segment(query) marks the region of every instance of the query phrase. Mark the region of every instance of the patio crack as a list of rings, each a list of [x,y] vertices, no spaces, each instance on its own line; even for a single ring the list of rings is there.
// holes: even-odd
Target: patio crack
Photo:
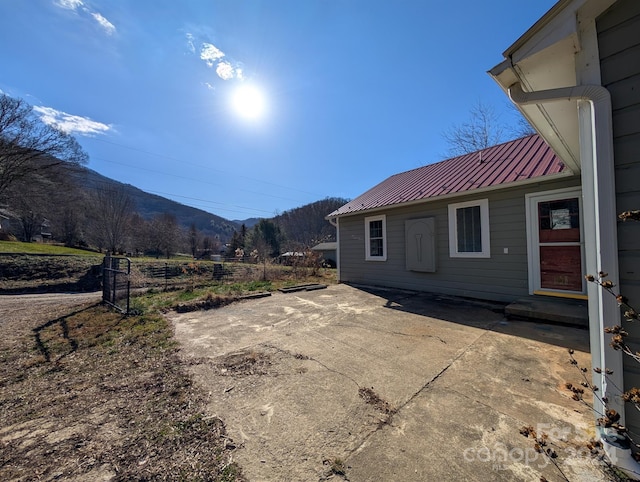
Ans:
[[[303,359],[314,362],[326,369],[328,371],[334,373],[343,377],[349,380],[355,384],[358,388],[358,389],[362,388],[358,382],[353,378],[346,374],[330,367],[317,359],[309,356],[303,355]],[[286,355],[296,358],[300,358],[301,355],[292,352],[267,343],[259,344],[260,345],[269,348]]]
[[[435,382],[446,373],[451,366],[462,357],[481,340],[493,332],[493,328],[500,322],[497,321],[487,326],[482,334],[458,353],[446,366],[430,379],[410,397],[403,403],[395,409],[393,413],[390,413],[383,423],[379,423],[373,430],[366,434],[358,446],[351,450],[346,458],[348,458],[352,455],[360,450],[366,443],[370,437],[371,437],[386,425],[391,425],[394,417],[404,408],[412,402],[419,395],[431,386]]]

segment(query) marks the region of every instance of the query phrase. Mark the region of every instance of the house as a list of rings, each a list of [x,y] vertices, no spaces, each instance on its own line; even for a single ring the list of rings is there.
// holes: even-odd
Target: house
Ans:
[[[291,265],[295,264],[301,260],[305,257],[305,253],[296,251],[287,251],[287,252],[280,254],[279,257],[280,262],[284,264]]]
[[[16,231],[16,218],[14,214],[5,208],[0,208],[0,239],[4,240],[8,240],[13,239],[14,232]]]
[[[10,217],[0,212],[0,234],[8,229],[8,222],[10,218]],[[3,224],[4,222],[4,226],[3,228]]]
[[[337,265],[337,258],[336,254],[337,250],[337,242],[323,242],[316,245],[311,248],[312,251],[319,254],[321,261],[325,266],[335,268]]]
[[[432,292],[506,302],[535,293],[584,299],[586,291],[583,260],[580,176],[565,163],[540,136],[536,134],[392,176],[327,216],[338,227],[338,277],[339,281]]]
[[[608,277],[632,303],[640,303],[640,224],[620,222],[617,213],[640,208],[640,67],[640,3],[636,0],[561,0],[503,53],[504,60],[488,72],[528,120],[571,170],[580,173],[583,202],[585,261],[587,273],[608,272]],[[589,282],[588,297],[592,366],[614,370],[612,375],[593,373],[593,382],[599,390],[594,406],[595,414],[603,412],[602,396],[608,397],[607,407],[615,409],[621,416],[620,423],[627,427],[632,440],[640,441],[640,413],[633,406],[622,401],[620,390],[640,386],[640,364],[611,348],[603,327],[620,324],[620,310],[615,299]],[[625,443],[607,429],[598,426],[598,432],[612,461],[635,477],[640,476],[640,465],[632,459]],[[630,344],[637,347],[640,340],[640,328],[626,323]]]

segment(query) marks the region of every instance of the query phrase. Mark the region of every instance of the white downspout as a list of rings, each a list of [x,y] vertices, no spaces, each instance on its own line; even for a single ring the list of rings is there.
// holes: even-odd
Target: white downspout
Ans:
[[[582,194],[583,198],[586,272],[595,276],[602,271],[609,273],[607,278],[619,286],[616,218],[613,137],[610,94],[607,89],[599,85],[586,85],[530,92],[524,92],[519,82],[509,87],[508,92],[512,101],[519,105],[541,104],[562,101],[577,101],[580,138],[580,161],[582,168]],[[594,398],[594,407],[596,418],[603,415],[605,408],[600,400],[606,394],[608,401],[607,406],[621,414],[620,423],[624,425],[625,414],[624,403],[618,391],[624,390],[623,362],[622,353],[611,348],[605,339],[604,327],[620,324],[620,309],[616,300],[593,283],[588,283],[588,301],[592,366],[602,368],[602,374],[592,373],[593,382],[599,389]],[[599,434],[606,452],[612,463],[636,478],[640,473],[640,465],[632,458],[630,448],[615,433],[599,428]],[[605,367],[614,371],[612,375],[605,375]]]
[[[330,224],[336,228],[336,271],[337,281],[340,282],[340,268],[341,264],[340,253],[340,235],[339,222],[339,218],[327,218]]]

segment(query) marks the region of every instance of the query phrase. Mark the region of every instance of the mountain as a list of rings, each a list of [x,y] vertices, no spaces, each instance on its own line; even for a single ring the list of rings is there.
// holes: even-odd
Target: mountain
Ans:
[[[233,220],[232,222],[240,226],[244,224],[247,229],[253,228],[260,220],[262,218],[247,218],[249,219],[241,220]]]
[[[131,185],[116,181],[87,168],[79,168],[74,174],[80,187],[88,191],[113,187],[123,189],[132,200],[135,206],[135,211],[147,220],[164,213],[169,213],[175,216],[179,224],[187,229],[193,224],[203,234],[207,236],[219,236],[222,241],[230,239],[235,230],[239,230],[241,225],[203,210],[185,205],[157,195],[148,193]]]

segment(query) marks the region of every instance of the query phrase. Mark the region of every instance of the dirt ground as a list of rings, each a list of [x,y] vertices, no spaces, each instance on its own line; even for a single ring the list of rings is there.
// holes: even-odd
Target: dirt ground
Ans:
[[[232,460],[235,447],[226,434],[223,422],[219,418],[204,415],[202,392],[192,384],[178,357],[170,328],[162,317],[125,317],[97,305],[101,293],[0,296],[0,481],[58,480],[75,481],[165,480],[211,480],[228,481],[243,480],[238,467]]]
[[[515,480],[610,480],[583,444],[594,435],[594,416],[586,404],[574,401],[564,383],[580,381],[581,372],[569,363],[567,348],[573,348],[580,364],[589,367],[587,330],[506,320],[500,310],[456,300],[399,292],[378,292],[337,284],[325,290],[284,294],[234,304],[211,311],[170,315],[183,358],[197,382],[208,394],[208,414],[224,419],[229,434],[240,446],[235,456],[248,479],[254,481],[307,481],[335,479],[352,481]],[[550,432],[550,443],[558,457],[554,460],[534,451],[534,442],[520,434],[522,426],[532,426]]]

